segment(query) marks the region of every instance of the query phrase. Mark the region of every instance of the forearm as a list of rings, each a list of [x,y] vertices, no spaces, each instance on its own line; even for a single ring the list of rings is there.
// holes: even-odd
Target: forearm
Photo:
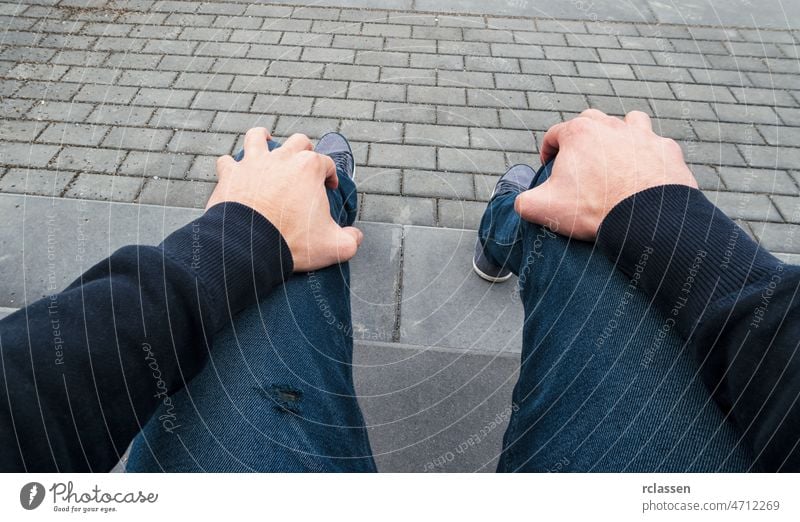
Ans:
[[[0,322],[0,349],[2,368],[0,379],[0,470],[108,471],[153,411],[201,368],[212,337],[234,314],[264,296],[292,270],[291,255],[277,230],[264,217],[241,205],[215,206],[205,215],[169,236],[160,247],[127,246],[86,272],[63,292],[39,301]],[[164,429],[175,430],[180,419],[161,419]]]
[[[796,443],[800,416],[796,399],[800,390],[800,359],[796,352],[800,334],[790,318],[798,316],[798,294],[799,268],[786,265],[759,246],[697,190],[685,186],[669,185],[645,190],[623,201],[608,214],[598,233],[597,245],[627,275],[637,277],[639,286],[650,295],[665,317],[664,329],[676,328],[689,342],[696,355],[704,380],[718,403],[749,441],[759,461],[765,469],[797,469],[800,465]]]

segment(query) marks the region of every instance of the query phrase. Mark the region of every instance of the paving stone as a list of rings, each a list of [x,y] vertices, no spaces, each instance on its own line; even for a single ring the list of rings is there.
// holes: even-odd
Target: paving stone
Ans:
[[[192,57],[187,59],[187,57],[167,55],[162,58],[157,67],[160,70],[186,72],[184,71],[199,72],[209,72],[216,59],[212,57]]]
[[[488,56],[492,54],[489,43],[479,42],[451,41],[442,40],[438,42],[438,53],[445,55],[474,56]]]
[[[739,87],[752,85],[750,78],[754,77],[752,73],[745,74],[745,73],[737,70],[733,71],[718,70],[706,68],[704,69],[690,69],[691,76],[695,82],[718,85],[739,86]],[[771,82],[769,85],[772,86]]]
[[[800,225],[780,223],[756,223],[750,225],[754,233],[762,246],[773,252],[800,253]]]
[[[463,38],[467,41],[490,42],[514,42],[513,34],[509,31],[499,31],[491,29],[465,28],[463,30]]]
[[[235,136],[231,134],[209,133],[182,130],[175,133],[168,145],[169,151],[200,154],[222,155],[230,153],[235,141]]]
[[[795,148],[768,146],[742,146],[742,152],[749,165],[756,167],[790,169],[795,169],[800,162],[800,149]]]
[[[251,112],[266,114],[310,115],[314,98],[287,96],[279,96],[258,94],[255,99],[252,105]]]
[[[453,173],[444,174],[433,171],[404,170],[403,175],[403,194],[410,196],[437,197],[452,199],[474,199],[474,185],[472,175]]]
[[[54,123],[49,125],[39,137],[36,141],[47,143],[54,143],[64,145],[98,146],[110,128],[106,126],[64,123]]]
[[[409,122],[424,123],[432,123],[436,121],[437,117],[437,113],[436,109],[429,106],[405,103],[397,103],[380,101],[376,103],[375,112],[375,119],[379,121]]]
[[[237,75],[234,79],[233,83],[230,89],[233,92],[249,92],[269,94],[286,94],[291,80],[287,78],[261,77],[253,76]]]
[[[687,162],[693,163],[715,165],[728,165],[739,166],[743,165],[742,158],[735,145],[728,143],[690,142],[679,142],[683,149]]]
[[[714,41],[692,40],[673,40],[669,42],[676,52],[697,53],[704,55],[713,54],[728,54],[729,51],[727,50],[722,42]]]
[[[495,89],[490,91],[485,90],[467,89],[468,105],[476,107],[520,108],[525,110],[528,106],[527,100],[524,92],[508,90]]]
[[[408,145],[403,145],[380,143],[370,145],[369,166],[433,169],[436,169],[436,149],[433,147],[427,147]]]
[[[223,111],[241,112],[248,111],[252,104],[255,95],[247,93],[219,92],[210,91],[202,91],[197,93],[191,105],[191,109],[203,109]]]
[[[726,86],[706,85],[702,85],[679,83],[672,83],[671,86],[676,98],[681,100],[706,101],[713,103],[736,103],[735,99]]]
[[[590,62],[577,62],[576,65],[581,76],[588,77],[608,78],[631,79],[636,78],[630,66],[623,64],[594,63]]]
[[[428,53],[435,53],[437,48],[436,40],[427,39],[386,38],[384,50],[391,51],[419,52]]]
[[[464,72],[459,71],[446,74],[442,71],[439,72],[439,83],[446,82],[476,88],[482,88],[491,89],[495,86],[500,89],[526,90],[552,90],[552,82],[548,76],[544,75],[520,74],[509,74],[495,73],[493,78],[490,73]]]
[[[356,54],[355,63],[361,65],[371,65],[395,67],[403,67],[408,66],[410,60],[409,53],[402,52],[380,51],[358,51]]]
[[[358,191],[362,193],[385,194],[399,194],[401,190],[401,185],[402,171],[398,169],[378,168],[362,166],[357,166],[357,179]]]
[[[178,72],[158,71],[140,71],[123,71],[122,75],[118,78],[117,83],[121,85],[126,85],[157,88],[163,88],[171,85],[178,75]]]
[[[775,124],[779,123],[779,119],[775,112],[771,107],[759,106],[748,106],[737,104],[718,104],[713,105],[720,121],[756,123]]]
[[[15,92],[14,96],[20,98],[31,98],[39,100],[66,101],[71,100],[76,92],[82,87],[77,84],[56,82],[36,81],[27,81]]]
[[[259,114],[247,112],[219,112],[214,115],[214,121],[211,124],[211,131],[239,133],[243,134],[253,127],[263,127],[274,132],[277,116],[269,114]],[[213,115],[213,113],[202,111],[189,111],[193,113],[208,114]]]
[[[468,149],[446,148],[438,148],[439,169],[446,172],[462,172],[484,174],[491,174],[505,171],[505,160],[503,152]]]
[[[778,114],[783,122],[788,125],[796,126],[800,126],[800,108],[791,108],[779,107],[774,109]]]
[[[456,87],[437,87],[410,85],[407,92],[408,102],[421,103],[451,105],[466,105],[466,92],[464,88]]]
[[[446,54],[432,54],[410,53],[410,67],[415,68],[432,69],[455,70],[460,71],[464,69],[464,60],[463,56]]]
[[[434,146],[448,146],[465,147],[469,146],[469,135],[467,127],[437,125],[406,124],[404,143]]]
[[[611,82],[614,92],[619,96],[632,97],[637,96],[645,98],[654,98],[673,99],[674,95],[667,82],[652,82],[637,80],[632,81],[621,79],[612,79]]]
[[[703,165],[689,164],[689,167],[698,183],[699,188],[702,190],[709,190],[714,191],[725,190],[726,188],[716,170],[714,167],[707,165]]]
[[[269,45],[278,43],[284,33],[277,31],[256,30],[238,29],[233,29],[228,39],[232,42],[240,42],[252,44],[264,44]],[[212,29],[216,32],[220,32],[220,29]],[[193,28],[197,31],[202,30],[199,28]],[[216,38],[209,38],[212,40],[216,40]]]
[[[716,122],[698,121],[692,123],[695,132],[700,140],[707,141],[718,141],[749,144],[763,144],[764,141],[756,130],[754,125],[745,123],[735,123],[737,124]]]
[[[132,102],[135,105],[159,107],[167,107],[188,108],[198,92],[191,90],[145,88],[141,88]]]
[[[88,117],[85,118],[88,122],[115,125],[144,125],[149,121],[154,111],[152,108],[144,107],[113,105],[100,105],[95,108]]]
[[[193,208],[203,208],[208,200],[216,184],[198,181],[163,179],[148,179],[138,198],[139,203],[158,205]]]
[[[27,120],[6,120],[0,120],[0,140],[5,141],[17,141],[29,143],[34,141],[48,125],[47,123]]]
[[[328,98],[337,98],[346,97],[348,85],[347,82],[339,81],[311,79],[293,79],[287,94],[293,95],[306,96],[316,96]]]
[[[434,226],[435,203],[433,199],[372,194],[364,194],[362,199],[360,219],[364,221],[375,221],[388,223],[409,224],[407,223],[429,226]]]
[[[267,62],[259,59],[247,59],[237,58],[221,57],[216,59],[210,70],[216,73],[235,74],[260,75],[265,73],[267,69]]]
[[[757,125],[758,129],[760,133],[764,138],[768,144],[773,145],[796,147],[800,147],[800,128],[796,127],[779,126]]]
[[[717,117],[710,104],[698,102],[665,100],[651,99],[650,104],[653,109],[652,115],[659,118],[685,119],[696,120],[705,120],[716,121]]]
[[[131,149],[138,150],[149,150],[156,151],[163,150],[169,141],[173,134],[171,130],[161,129],[153,129],[133,127],[113,127],[103,142],[103,146],[111,148],[117,148],[121,150]]]
[[[387,142],[392,142],[399,143],[403,137],[403,127],[402,123],[394,122],[379,122],[348,119],[342,121],[340,132],[350,139],[357,141],[366,141],[374,143]]]
[[[500,117],[500,127],[507,129],[517,129],[541,131],[545,131],[563,120],[559,112],[555,112],[535,110],[523,110],[505,109],[499,111]],[[588,107],[585,103],[582,110]]]
[[[27,112],[32,113],[41,114],[40,109],[36,108],[31,111],[31,109],[34,105],[35,101],[31,100],[5,98],[0,100],[0,115],[4,118],[20,118]],[[47,102],[51,104],[55,102]],[[37,119],[44,119],[40,117]]]
[[[552,60],[578,61],[589,62],[596,62],[600,60],[598,57],[598,51],[588,48],[565,47],[555,46],[544,46],[543,48],[547,59]],[[609,59],[605,61],[611,62],[618,61]]]
[[[522,31],[517,30],[512,31],[514,42],[521,44],[530,44],[556,46],[567,46],[567,41],[565,35],[556,33],[548,33],[528,31]]]
[[[783,218],[789,223],[800,224],[800,197],[794,196],[772,196],[771,198],[774,204],[778,209]]]
[[[111,176],[98,174],[80,173],[72,182],[64,195],[65,197],[98,200],[132,202],[138,193],[143,183],[141,178],[121,176]]]
[[[555,76],[553,79],[555,90],[560,93],[597,94],[613,95],[614,92],[608,79],[596,78],[568,77]]]
[[[506,151],[512,151],[531,152],[536,150],[536,145],[533,133],[529,131],[502,129],[478,128],[470,128],[470,135],[471,139],[470,143],[473,148]]]
[[[768,194],[783,194],[794,195],[798,194],[798,188],[791,178],[785,171],[770,169],[754,169],[741,167],[719,166],[719,175],[730,190],[741,192],[758,192]]]
[[[403,290],[400,314],[404,330],[400,337],[401,343],[418,344],[424,341],[428,345],[465,349],[481,348],[499,352],[518,352],[521,346],[522,306],[513,297],[515,285],[488,285],[471,272],[471,261],[476,235],[470,231],[431,229],[419,227],[406,227],[403,269]],[[465,310],[464,302],[471,303]]]
[[[637,77],[643,80],[650,81],[683,82],[688,82],[693,81],[693,77],[689,70],[681,67],[669,67],[640,65],[636,65],[632,67]],[[704,83],[718,83],[709,77]]]
[[[755,194],[727,192],[722,192],[704,191],[709,200],[721,209],[732,219],[761,220],[759,221],[781,221],[781,217],[767,196]]]
[[[122,162],[126,154],[125,150],[75,147],[71,145],[63,148],[53,162],[58,169],[73,170],[113,174]]]
[[[448,199],[440,199],[438,203],[439,226],[449,228],[477,230],[479,226],[487,204],[482,202],[466,201],[459,201]]]
[[[217,156],[209,156],[199,155],[197,156],[182,156],[186,158],[194,158],[188,171],[184,178],[190,180],[217,182],[216,169]],[[180,171],[176,170],[172,176],[162,176],[171,179],[178,179],[182,178]]]
[[[56,81],[63,77],[68,72],[68,67],[61,65],[40,64],[30,63],[21,63],[13,67],[7,74],[9,77],[21,80],[37,80]]]
[[[275,136],[289,136],[296,133],[306,134],[310,139],[316,139],[329,132],[335,131],[339,125],[339,121],[335,119],[322,118],[316,117],[292,116],[280,116],[274,130]],[[357,155],[356,146],[351,143],[353,147],[355,156]],[[349,136],[350,139],[358,139],[354,136]]]
[[[428,69],[400,68],[390,67],[384,67],[380,69],[380,82],[398,83],[418,85],[436,85],[436,71]]]
[[[501,57],[521,58],[532,59],[542,59],[545,57],[543,47],[535,44],[519,44],[497,43],[491,43],[491,52],[492,56]]]
[[[398,84],[381,84],[378,89],[374,83],[368,83],[356,82],[350,81],[347,93],[347,98],[381,101],[402,101],[406,100],[406,86]]]
[[[331,98],[318,98],[316,101],[312,110],[312,114],[316,116],[334,117],[341,118],[369,119],[373,118],[375,103],[371,101],[359,100],[339,100]]]
[[[189,170],[193,156],[171,153],[136,151],[130,151],[119,169],[119,173],[128,176],[141,178],[145,177],[176,178],[182,178]]]
[[[354,62],[355,56],[355,51],[351,49],[321,48],[315,47],[308,47],[303,50],[302,59],[305,62],[344,63],[351,64]]]
[[[182,72],[172,86],[178,89],[195,89],[204,91],[208,90],[217,91],[224,91],[229,89],[234,79],[234,75],[205,73]]]
[[[6,193],[29,194],[48,196],[57,196],[61,195],[66,187],[75,175],[75,172],[63,172],[51,170],[42,170],[26,168],[12,168],[0,178],[0,192]]]
[[[733,94],[738,102],[746,104],[781,106],[787,106],[791,107],[797,105],[797,101],[787,92],[774,89],[766,89],[749,87],[728,87]]]
[[[207,111],[191,109],[184,109],[162,108],[157,110],[151,119],[149,125],[165,128],[175,129],[208,130],[215,115],[214,111]]]
[[[497,57],[475,56],[467,56],[465,59],[465,69],[473,71],[495,72],[506,73],[514,73],[522,71],[521,70],[518,58]]]
[[[380,69],[377,67],[370,66],[337,64],[330,64],[325,67],[324,78],[328,79],[337,80],[377,81]]]
[[[497,127],[499,124],[498,113],[496,109],[492,108],[459,107],[457,106],[442,106],[437,108],[434,114],[436,123],[442,125],[480,126],[485,127]]]
[[[284,61],[274,61],[269,67],[269,74],[274,76],[295,77],[320,78],[322,75],[324,64],[314,63],[286,62]]]
[[[409,38],[411,35],[411,26],[394,25],[378,23],[364,23],[362,26],[362,34],[367,35],[380,36],[398,38]]]

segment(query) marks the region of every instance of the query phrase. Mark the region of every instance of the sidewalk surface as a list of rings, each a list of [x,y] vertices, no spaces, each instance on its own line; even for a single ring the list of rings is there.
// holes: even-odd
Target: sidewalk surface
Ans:
[[[602,1],[351,0],[312,2],[97,0],[34,0],[0,2],[0,220],[5,224],[0,235],[0,307],[17,308],[44,293],[51,277],[62,285],[124,242],[157,242],[172,229],[198,214],[213,186],[215,157],[239,149],[243,132],[256,125],[269,127],[278,140],[298,131],[315,138],[335,129],[351,138],[359,167],[360,217],[367,239],[353,266],[353,300],[359,386],[382,470],[490,470],[503,430],[491,421],[506,410],[518,360],[521,314],[512,286],[486,285],[469,273],[474,232],[496,178],[515,162],[538,166],[537,147],[546,128],[591,106],[618,116],[635,109],[651,113],[657,132],[679,140],[705,194],[758,240],[789,262],[800,262],[800,3],[785,1],[634,0]],[[493,426],[483,443],[461,454],[456,448],[487,426]],[[59,255],[53,266],[39,257],[51,241]]]

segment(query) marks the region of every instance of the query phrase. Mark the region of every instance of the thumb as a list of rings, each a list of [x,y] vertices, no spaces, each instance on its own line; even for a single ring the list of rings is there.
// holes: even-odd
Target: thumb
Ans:
[[[336,253],[336,258],[339,263],[348,261],[354,257],[363,239],[363,233],[358,229],[349,225],[348,227],[337,227],[337,232],[334,236]]]
[[[536,224],[545,225],[554,218],[555,202],[552,185],[548,180],[539,186],[528,190],[518,195],[515,201],[515,211],[525,220]]]

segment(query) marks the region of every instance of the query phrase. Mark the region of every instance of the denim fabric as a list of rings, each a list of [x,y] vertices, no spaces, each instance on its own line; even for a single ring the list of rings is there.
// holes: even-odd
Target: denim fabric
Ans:
[[[246,471],[281,472],[376,471],[362,415],[356,400],[352,377],[352,338],[348,263],[307,274],[296,274],[257,305],[235,316],[231,325],[215,336],[206,366],[191,382],[158,410],[133,442],[125,470],[132,472],[187,471],[239,472]],[[328,191],[331,213],[341,225],[353,224],[357,210],[356,186],[351,179],[339,172],[339,188]]]
[[[525,311],[520,377],[513,394],[513,414],[504,437],[504,445],[497,471],[600,471],[661,472],[747,471],[753,460],[734,429],[711,398],[700,377],[697,364],[683,339],[672,331],[647,295],[637,289],[637,278],[626,279],[593,245],[554,234],[550,229],[522,221],[513,209],[515,194],[500,195],[489,204],[478,232],[488,257],[519,275],[519,295]],[[534,186],[548,178],[550,165],[538,171]],[[646,267],[647,253],[643,252],[639,264]]]

